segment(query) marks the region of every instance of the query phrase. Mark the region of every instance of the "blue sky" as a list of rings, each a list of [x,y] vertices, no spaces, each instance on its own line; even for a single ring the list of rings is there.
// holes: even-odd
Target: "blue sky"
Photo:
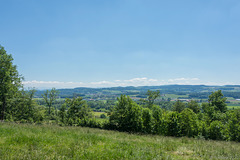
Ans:
[[[191,0],[171,0],[167,1],[155,0],[71,0],[0,0],[1,8],[0,43],[7,51],[13,55],[14,63],[18,66],[18,70],[25,78],[24,83],[26,87],[47,88],[70,88],[83,86],[88,87],[134,86],[145,85],[186,84],[202,84],[211,85],[240,84],[240,0],[201,0],[197,1]]]

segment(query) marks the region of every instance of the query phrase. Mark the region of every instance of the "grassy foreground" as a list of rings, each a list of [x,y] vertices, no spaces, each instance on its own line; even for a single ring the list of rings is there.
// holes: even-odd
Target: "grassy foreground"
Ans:
[[[186,138],[187,137],[177,138],[149,135],[139,135],[96,129],[76,127],[65,127],[46,125],[17,124],[13,123],[0,123],[0,159],[142,159],[219,159],[240,159],[240,144],[235,142],[210,141]]]

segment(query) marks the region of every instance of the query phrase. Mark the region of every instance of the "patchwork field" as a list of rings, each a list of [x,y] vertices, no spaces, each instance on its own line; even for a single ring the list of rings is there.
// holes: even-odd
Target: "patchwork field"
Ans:
[[[200,139],[180,138],[167,137],[151,135],[141,135],[96,129],[76,127],[65,127],[46,125],[20,124],[10,123],[0,123],[0,159],[142,159],[219,159],[240,159],[240,144],[235,142],[213,141],[208,141]]]

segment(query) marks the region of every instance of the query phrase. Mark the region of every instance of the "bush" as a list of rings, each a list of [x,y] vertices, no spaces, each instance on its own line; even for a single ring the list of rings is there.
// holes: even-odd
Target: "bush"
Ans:
[[[198,125],[197,116],[191,109],[187,108],[185,109],[180,113],[179,122],[180,120],[181,135],[184,136],[193,137],[198,136]]]
[[[153,119],[151,111],[149,108],[144,108],[143,111],[142,115],[143,127],[143,132],[148,133],[152,133],[152,119]]]
[[[180,129],[179,118],[179,113],[177,112],[169,112],[169,114],[167,116],[167,135],[170,136],[180,136],[181,128]]]
[[[223,138],[223,131],[224,127],[222,123],[223,122],[218,121],[214,121],[210,124],[209,131],[209,138],[215,140],[222,140]]]
[[[111,126],[121,131],[134,132],[140,132],[142,129],[142,107],[141,107],[134,102],[130,97],[126,97],[125,95],[121,95],[120,99],[119,97],[118,100],[118,101],[116,105],[113,109],[112,113],[110,115],[110,120],[109,118],[110,123],[110,127]]]
[[[105,114],[102,114],[101,113],[100,118],[105,119],[106,117],[106,115]]]

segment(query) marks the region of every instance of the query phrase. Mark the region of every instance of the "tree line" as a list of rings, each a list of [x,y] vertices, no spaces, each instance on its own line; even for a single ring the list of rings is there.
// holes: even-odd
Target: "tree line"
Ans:
[[[220,90],[211,93],[208,98],[208,102],[200,104],[193,100],[187,103],[184,103],[179,100],[175,102],[171,110],[164,109],[155,103],[155,100],[160,97],[160,91],[147,91],[146,97],[148,98],[142,99],[139,104],[132,100],[129,96],[123,95],[117,98],[117,102],[114,106],[110,105],[109,107],[108,118],[104,121],[99,121],[95,119],[90,108],[85,100],[80,97],[66,98],[60,108],[55,108],[53,104],[57,100],[58,91],[54,89],[45,91],[42,95],[46,106],[39,106],[34,99],[35,90],[24,90],[21,82],[23,78],[18,72],[16,66],[12,64],[13,59],[11,55],[7,54],[3,47],[0,47],[0,120],[22,122],[37,123],[52,122],[61,125],[94,127],[98,128],[122,131],[127,132],[149,134],[153,134],[178,137],[183,136],[217,140],[230,140],[240,142],[240,110],[227,110],[226,99]]]

